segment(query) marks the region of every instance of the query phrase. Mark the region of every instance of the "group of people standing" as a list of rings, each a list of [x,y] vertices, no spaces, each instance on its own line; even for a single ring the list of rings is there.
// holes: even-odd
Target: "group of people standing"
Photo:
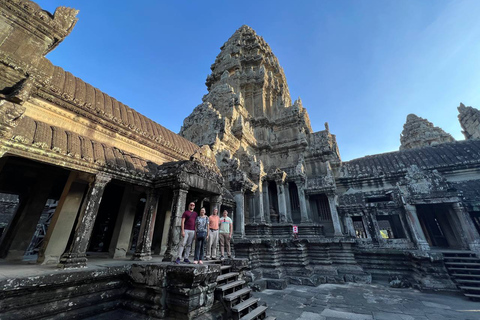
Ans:
[[[182,238],[178,250],[178,256],[175,263],[180,264],[183,256],[184,263],[191,263],[188,259],[193,241],[195,240],[194,264],[203,264],[203,260],[205,243],[207,243],[207,252],[206,259],[217,259],[217,250],[218,242],[220,242],[220,250],[221,254],[220,259],[225,258],[225,249],[229,258],[231,258],[231,252],[230,241],[232,236],[233,228],[232,219],[228,217],[228,211],[224,210],[221,217],[218,216],[218,210],[216,207],[210,216],[206,216],[206,212],[205,208],[201,208],[199,215],[194,211],[195,207],[195,203],[191,202],[189,205],[188,210],[183,213],[181,223],[181,232]]]

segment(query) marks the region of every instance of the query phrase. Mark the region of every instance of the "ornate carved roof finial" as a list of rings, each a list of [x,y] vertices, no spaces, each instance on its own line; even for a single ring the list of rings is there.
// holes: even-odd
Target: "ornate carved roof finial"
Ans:
[[[459,121],[463,130],[462,132],[467,140],[470,139],[480,139],[480,110],[474,108],[469,106],[467,107],[461,102],[459,108],[458,106],[459,116],[458,114]]]
[[[434,124],[414,114],[409,114],[400,138],[401,142],[400,150],[410,149],[415,148],[439,144],[447,142],[452,142],[456,140],[453,137],[440,128],[433,125]]]

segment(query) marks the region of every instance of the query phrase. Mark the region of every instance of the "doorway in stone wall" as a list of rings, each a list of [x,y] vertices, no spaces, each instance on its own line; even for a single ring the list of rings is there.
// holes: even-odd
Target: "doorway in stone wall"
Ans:
[[[447,248],[454,248],[458,249],[462,248],[462,244],[460,240],[460,231],[451,206],[450,204],[424,204],[422,205],[416,205],[418,217],[423,230],[428,242],[432,247]]]

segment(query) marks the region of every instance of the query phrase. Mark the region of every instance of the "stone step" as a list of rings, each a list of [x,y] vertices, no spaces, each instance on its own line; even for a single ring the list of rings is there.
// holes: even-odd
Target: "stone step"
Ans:
[[[446,265],[451,266],[463,266],[476,267],[480,267],[480,263],[466,262],[445,262]]]
[[[471,261],[480,261],[480,259],[479,259],[475,257],[444,257],[445,260],[454,260]]]
[[[248,299],[236,305],[231,308],[234,313],[240,313],[246,309],[247,309],[250,307],[255,306],[255,308],[257,304],[260,299],[251,297],[251,298]]]
[[[465,250],[444,250],[446,251],[441,251],[443,255],[447,255],[464,254],[468,254],[473,255],[475,254],[471,251]]]
[[[479,280],[475,280],[461,279],[455,279],[456,282],[460,283],[471,284],[475,284],[480,285],[480,278],[479,276]]]
[[[479,269],[471,268],[464,268],[452,267],[448,267],[449,270],[458,271],[469,271],[480,272],[480,267]]]
[[[231,268],[231,265],[222,265],[221,267],[221,271],[227,270]]]
[[[480,294],[480,287],[476,287],[464,286],[459,286],[460,289],[467,291],[479,291]]]
[[[250,313],[239,319],[241,320],[252,320],[257,319],[264,314],[267,309],[267,307],[265,306],[260,306],[258,307],[250,312]],[[275,319],[274,317],[273,319]]]
[[[216,287],[216,290],[219,291],[223,292],[227,290],[232,289],[238,286],[242,286],[246,283],[245,282],[244,280],[239,280],[232,282],[222,285]]]
[[[221,284],[226,283],[230,282],[228,281],[236,280],[239,274],[238,272],[232,272],[228,273],[221,275],[217,277],[217,283]]]
[[[230,294],[225,296],[224,299],[226,301],[231,301],[235,300],[244,295],[250,294],[251,291],[253,291],[249,288],[244,288],[242,289],[234,292]]]
[[[451,274],[453,277],[458,278],[468,277],[469,278],[476,278],[480,279],[480,274],[464,274],[455,273]],[[459,280],[461,279],[456,279]]]
[[[264,320],[276,320],[276,317],[271,316],[267,316]]]
[[[476,294],[464,293],[465,296],[471,298],[480,299],[480,294]]]

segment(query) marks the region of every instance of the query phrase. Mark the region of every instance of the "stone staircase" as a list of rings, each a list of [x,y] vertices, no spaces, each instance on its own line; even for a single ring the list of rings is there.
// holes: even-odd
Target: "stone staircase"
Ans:
[[[471,251],[450,250],[448,251],[443,251],[442,253],[444,257],[444,262],[449,274],[457,285],[457,286],[463,293],[467,297],[472,300],[480,301],[480,259]]]
[[[246,286],[246,282],[243,280],[239,280],[239,272],[232,272],[232,265],[221,265],[221,273],[217,279],[217,287],[215,293],[215,298],[221,302],[227,310],[228,316],[234,320],[274,320],[277,318],[266,315],[267,306],[260,304],[260,299],[252,297],[251,294],[252,290]],[[216,264],[220,264],[223,262],[219,260],[212,260],[205,263]]]

